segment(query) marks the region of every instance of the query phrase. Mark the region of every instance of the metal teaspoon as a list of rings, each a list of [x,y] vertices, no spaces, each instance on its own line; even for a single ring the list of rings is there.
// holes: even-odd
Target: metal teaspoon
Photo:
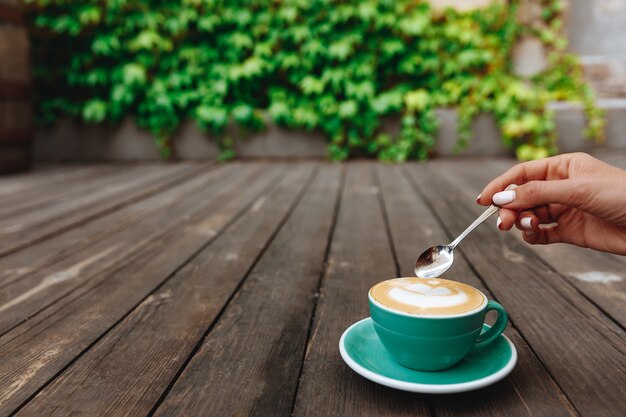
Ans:
[[[493,214],[498,211],[499,206],[492,205],[451,243],[447,245],[440,245],[434,246],[424,251],[417,259],[415,265],[415,273],[417,277],[424,278],[434,278],[439,276],[449,269],[453,262],[453,252],[456,247],[469,233]]]

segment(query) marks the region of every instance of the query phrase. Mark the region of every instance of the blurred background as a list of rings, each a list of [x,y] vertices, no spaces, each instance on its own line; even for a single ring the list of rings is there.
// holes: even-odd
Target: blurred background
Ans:
[[[523,161],[568,151],[626,147],[626,0],[230,0],[0,0],[0,172],[23,170],[37,161],[97,161],[256,157],[321,157],[333,160],[366,157],[395,162],[455,155],[512,155]]]

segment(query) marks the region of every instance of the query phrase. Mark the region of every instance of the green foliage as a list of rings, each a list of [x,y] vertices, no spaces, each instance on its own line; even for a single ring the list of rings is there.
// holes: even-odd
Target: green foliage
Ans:
[[[545,103],[556,98],[583,102],[589,116],[589,135],[598,137],[603,128],[603,117],[594,106],[591,90],[583,83],[579,64],[573,56],[566,54],[560,30],[563,1],[541,0],[544,14],[538,27],[524,27],[516,22],[516,1],[509,6],[495,5],[479,12],[461,14],[451,10],[436,12],[419,0],[80,0],[31,0],[38,121],[49,124],[69,115],[94,123],[115,122],[132,115],[140,126],[151,130],[164,158],[170,155],[170,138],[184,118],[193,118],[201,129],[223,137],[226,126],[232,122],[245,129],[261,129],[265,112],[278,124],[294,129],[321,130],[327,135],[329,157],[338,161],[355,155],[375,155],[384,160],[426,159],[432,152],[437,125],[435,107],[459,107],[461,147],[470,139],[472,118],[483,111],[494,114],[502,130],[505,145],[516,148],[522,160],[556,152],[553,122]],[[530,31],[551,48],[551,68],[529,82],[510,73],[510,53],[516,39]],[[234,157],[232,138],[224,137],[219,144],[222,160]],[[381,128],[381,119],[399,117],[400,129],[393,135]]]

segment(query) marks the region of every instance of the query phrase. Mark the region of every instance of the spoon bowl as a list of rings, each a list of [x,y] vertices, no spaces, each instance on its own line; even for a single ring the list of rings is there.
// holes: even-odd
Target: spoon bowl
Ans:
[[[461,241],[465,237],[475,228],[485,220],[498,211],[499,207],[492,205],[480,216],[462,233],[452,242],[448,245],[440,245],[434,246],[426,250],[417,258],[414,271],[417,277],[422,278],[434,278],[439,276],[449,269],[453,262],[454,257],[453,252],[456,247]]]
[[[437,245],[425,250],[418,258],[415,263],[415,275],[421,278],[434,278],[439,276],[449,269],[453,262],[453,249],[448,245]]]

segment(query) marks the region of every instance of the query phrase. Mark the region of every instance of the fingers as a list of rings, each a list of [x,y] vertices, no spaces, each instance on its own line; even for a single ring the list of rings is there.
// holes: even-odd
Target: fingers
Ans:
[[[561,242],[558,225],[550,226],[543,225],[554,221],[546,207],[539,207],[541,212],[538,216],[537,210],[527,210],[520,212],[514,220],[515,227],[522,232],[523,239],[530,244],[548,244]],[[501,209],[501,211],[514,212],[510,210]]]
[[[514,210],[504,209],[500,209],[498,213],[497,225],[498,229],[503,231],[507,231],[511,229],[515,225],[517,216],[518,216],[518,212]]]
[[[540,220],[538,216],[532,211],[523,211],[516,217],[515,225],[520,231],[530,233],[534,232],[539,228]]]
[[[501,207],[509,209],[522,210],[550,204],[559,204],[572,207],[579,207],[584,204],[589,195],[585,190],[584,184],[580,181],[567,179],[565,180],[541,181],[531,181],[512,189],[510,189],[498,192],[493,195],[493,203]]]
[[[561,241],[558,224],[557,226],[539,227],[534,228],[532,231],[526,231],[522,232],[523,239],[530,244],[549,244],[562,242]]]
[[[535,210],[527,210],[519,212],[508,209],[500,209],[497,223],[499,230],[509,230],[514,226],[522,232],[523,239],[530,244],[548,244],[561,242],[558,225],[554,226],[543,226],[544,224],[553,223],[555,219],[551,215],[548,206],[540,207]]]
[[[493,195],[502,190],[510,184],[524,184],[530,181],[536,181],[558,179],[563,179],[567,178],[568,159],[561,155],[554,157],[521,163],[513,167],[498,177],[493,180],[484,188],[477,201],[480,205],[487,205],[491,204]]]

